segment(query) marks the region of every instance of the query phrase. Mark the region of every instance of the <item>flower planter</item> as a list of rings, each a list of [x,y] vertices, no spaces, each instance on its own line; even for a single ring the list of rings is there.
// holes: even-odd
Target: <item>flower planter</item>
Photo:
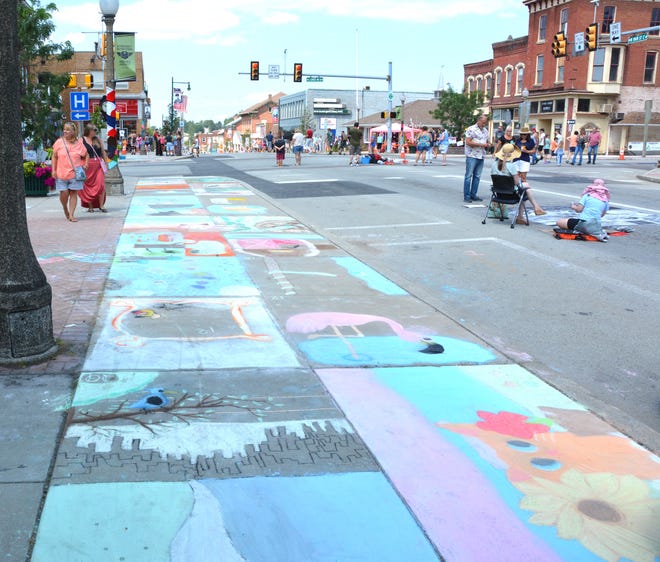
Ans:
[[[43,177],[27,176],[29,177],[24,177],[25,185],[25,196],[32,196],[36,197],[41,196],[47,196],[49,192],[49,187],[45,185],[45,178]]]

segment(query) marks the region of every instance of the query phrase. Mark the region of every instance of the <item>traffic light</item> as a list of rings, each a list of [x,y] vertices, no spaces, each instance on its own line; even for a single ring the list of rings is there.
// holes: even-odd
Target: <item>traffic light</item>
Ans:
[[[259,62],[257,61],[252,61],[251,64],[251,68],[250,79],[253,80],[259,80]]]
[[[293,81],[296,82],[302,82],[303,65],[300,63],[295,63],[294,66]]]
[[[73,74],[69,76],[69,81],[67,87],[70,88],[76,88],[77,86],[77,79],[76,75],[73,75]]]
[[[85,87],[88,88],[93,88],[94,86],[94,79],[92,74],[86,74],[84,75],[84,79]]]
[[[552,46],[552,53],[555,58],[560,58],[566,56],[567,48],[567,44],[566,37],[564,32],[559,32],[554,36],[554,40]]]
[[[385,111],[380,113],[381,118],[385,119],[389,118],[388,117],[393,119],[397,118],[397,113],[393,111],[391,112],[390,112]]]
[[[598,48],[598,23],[593,23],[586,27],[585,34],[585,41],[588,51],[596,51]]]

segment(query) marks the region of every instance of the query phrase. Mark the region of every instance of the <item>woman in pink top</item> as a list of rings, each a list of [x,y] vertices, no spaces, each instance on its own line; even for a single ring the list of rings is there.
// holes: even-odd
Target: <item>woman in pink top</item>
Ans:
[[[52,176],[57,181],[55,185],[67,220],[77,222],[74,213],[77,205],[78,193],[84,186],[84,181],[75,179],[75,167],[82,166],[86,169],[88,162],[88,154],[82,142],[78,137],[78,129],[76,124],[72,122],[66,122],[63,127],[63,135],[53,144],[52,167]]]

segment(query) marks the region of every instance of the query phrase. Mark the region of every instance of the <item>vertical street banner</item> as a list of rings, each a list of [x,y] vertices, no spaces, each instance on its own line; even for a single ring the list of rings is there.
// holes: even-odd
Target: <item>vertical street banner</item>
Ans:
[[[174,88],[173,93],[173,109],[178,112],[185,113],[187,109],[187,96],[183,94],[181,88]]]
[[[136,68],[135,45],[135,33],[129,32],[115,32],[114,37],[115,63],[115,81],[136,81]]]

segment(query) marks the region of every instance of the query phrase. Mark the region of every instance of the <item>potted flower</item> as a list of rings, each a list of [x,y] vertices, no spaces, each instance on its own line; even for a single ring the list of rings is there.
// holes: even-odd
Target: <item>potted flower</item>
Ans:
[[[52,176],[52,167],[46,163],[36,163],[32,161],[25,161],[23,165],[25,185],[25,192],[26,196],[46,196],[55,184],[55,180]]]

